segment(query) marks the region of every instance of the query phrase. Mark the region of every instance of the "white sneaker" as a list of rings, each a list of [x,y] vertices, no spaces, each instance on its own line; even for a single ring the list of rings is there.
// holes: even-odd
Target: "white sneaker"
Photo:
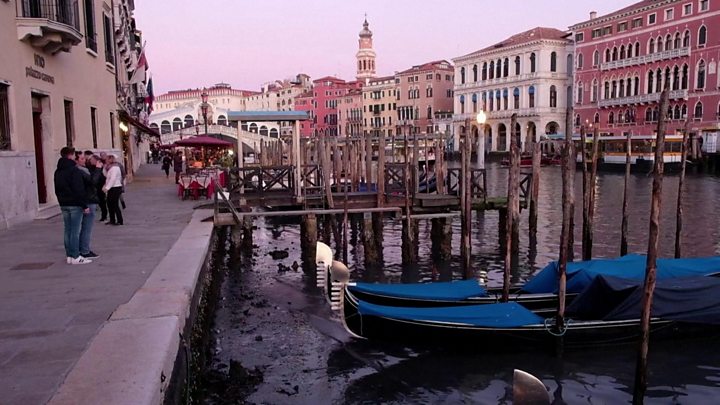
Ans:
[[[68,258],[68,264],[75,265],[85,264],[89,264],[92,263],[92,260],[84,258],[85,257],[79,256],[76,258]]]

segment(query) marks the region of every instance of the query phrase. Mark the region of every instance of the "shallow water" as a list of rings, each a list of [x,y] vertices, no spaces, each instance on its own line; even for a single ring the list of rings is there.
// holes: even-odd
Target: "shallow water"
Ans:
[[[210,388],[204,393],[204,403],[221,403],[242,400],[252,403],[444,403],[510,403],[512,370],[518,367],[540,377],[558,403],[626,403],[631,401],[635,362],[635,346],[567,352],[560,358],[550,353],[521,351],[517,353],[494,354],[479,341],[477,350],[454,351],[446,347],[415,349],[380,343],[355,341],[347,336],[313,285],[314,281],[289,267],[295,261],[300,262],[299,222],[267,218],[255,220],[254,242],[257,246],[252,258],[245,258],[225,278],[215,321],[215,359],[211,370],[225,372],[232,360],[261,373],[264,380],[233,397],[231,393]],[[720,391],[720,339],[651,343],[648,399],[653,403],[715,403]],[[432,263],[429,221],[419,221],[419,265],[405,268],[401,265],[401,221],[385,219],[382,270],[365,269],[357,224],[349,231],[348,263],[355,279],[389,282],[412,282],[461,278],[459,250],[460,220],[453,221],[453,258],[451,263]],[[514,264],[512,281],[520,283],[557,256],[561,218],[561,175],[558,167],[547,167],[542,170],[537,245],[529,245],[526,210],[521,215],[520,252]],[[690,175],[686,180],[683,246],[685,256],[720,255],[720,220],[713,210],[720,200],[720,178]],[[618,256],[624,176],[602,173],[598,177],[594,254],[597,258]],[[503,263],[498,238],[498,212],[487,212],[473,217],[473,269],[488,269],[489,285],[500,285]],[[652,177],[634,174],[630,182],[630,252],[643,253],[646,248]],[[660,249],[661,257],[672,257],[674,246],[677,177],[668,175],[664,181]],[[488,168],[488,183],[491,197],[505,193],[507,170],[491,164]],[[581,204],[581,178],[576,174],[576,257],[580,254]],[[288,258],[274,261],[268,253],[277,250],[288,250]]]

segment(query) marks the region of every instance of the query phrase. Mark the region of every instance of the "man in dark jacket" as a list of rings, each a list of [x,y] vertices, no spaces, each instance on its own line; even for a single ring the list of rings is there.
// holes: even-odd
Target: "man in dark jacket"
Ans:
[[[175,175],[175,184],[179,183],[180,174],[181,174],[183,167],[183,162],[182,153],[181,151],[177,151],[173,159],[173,163]]]
[[[94,166],[90,167],[87,158],[88,154],[78,152],[76,155],[76,163],[83,176],[86,199],[89,210],[83,217],[79,239],[79,251],[81,256],[85,258],[92,259],[99,258],[98,254],[93,252],[90,248],[95,215],[97,209],[98,199],[97,187],[102,175],[101,170]]]
[[[106,199],[106,194],[101,190],[105,182],[105,178],[102,172],[102,168],[104,164],[101,157],[88,150],[89,151],[85,151],[85,155],[87,163],[87,166],[92,174],[99,176],[97,189],[98,205],[101,211],[100,223],[101,222],[107,221],[108,211]],[[101,167],[95,174],[92,170],[97,167]]]
[[[62,147],[61,154],[54,176],[55,193],[62,212],[64,227],[64,242],[66,253],[66,263],[71,264],[87,264],[93,262],[81,256],[79,252],[79,240],[83,216],[89,212],[83,177],[74,160],[74,149],[70,147]]]

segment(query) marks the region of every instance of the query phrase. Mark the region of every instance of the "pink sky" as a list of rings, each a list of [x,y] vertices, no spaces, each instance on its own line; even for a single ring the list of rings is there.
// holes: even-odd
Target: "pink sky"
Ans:
[[[417,64],[438,59],[451,59],[495,43],[519,32],[538,26],[566,29],[570,25],[588,19],[590,10],[596,10],[601,15],[632,4],[633,0],[505,0],[501,2],[482,0],[364,0],[360,1],[338,0],[136,0],[135,17],[147,43],[147,54],[156,95],[171,90],[209,86],[219,82],[228,82],[235,88],[258,90],[264,82],[291,77],[301,72],[316,78],[332,74],[344,79],[354,79],[358,35],[366,12],[374,37],[378,75],[389,75]]]

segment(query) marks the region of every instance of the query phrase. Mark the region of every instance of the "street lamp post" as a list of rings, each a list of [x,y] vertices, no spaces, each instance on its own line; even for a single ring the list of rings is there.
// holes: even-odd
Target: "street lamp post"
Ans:
[[[209,134],[208,133],[208,129],[207,114],[209,105],[207,101],[208,99],[208,95],[205,89],[204,89],[201,95],[201,99],[202,101],[201,105],[201,109],[204,121],[205,131],[205,135]]]

